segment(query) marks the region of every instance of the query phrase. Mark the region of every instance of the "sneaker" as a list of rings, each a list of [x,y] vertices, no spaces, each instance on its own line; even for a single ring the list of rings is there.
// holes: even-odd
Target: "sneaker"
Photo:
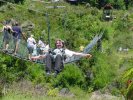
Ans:
[[[55,71],[53,75],[54,77],[58,77],[56,76],[60,73],[57,71]]]
[[[48,72],[47,70],[46,75],[49,76],[50,74],[49,70]]]

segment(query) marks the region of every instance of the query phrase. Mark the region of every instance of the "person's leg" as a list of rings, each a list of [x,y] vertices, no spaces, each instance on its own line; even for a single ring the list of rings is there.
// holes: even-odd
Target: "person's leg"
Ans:
[[[49,54],[47,54],[45,59],[46,63],[46,73],[50,73],[52,69],[52,63],[53,63],[52,59],[53,59],[51,55]]]
[[[8,50],[9,44],[7,42],[6,45],[5,49]]]
[[[8,38],[5,42],[5,50],[8,50],[9,44],[9,40]]]
[[[16,44],[17,42],[15,37],[13,35],[13,42],[14,46],[13,53],[14,55],[16,51]]]
[[[2,45],[3,50],[7,47],[5,46],[5,44],[6,46],[5,41],[3,41],[3,47]]]
[[[16,41],[14,53],[15,55],[18,51],[20,40],[21,39],[16,39],[15,43]]]
[[[57,73],[59,73],[63,67],[63,60],[61,55],[57,55],[55,59],[55,68],[54,68]]]
[[[31,57],[33,52],[33,48],[29,46],[27,46],[29,54],[28,57],[29,60],[31,60]]]
[[[6,38],[3,43],[3,48],[4,50],[8,50],[9,44],[8,40]]]

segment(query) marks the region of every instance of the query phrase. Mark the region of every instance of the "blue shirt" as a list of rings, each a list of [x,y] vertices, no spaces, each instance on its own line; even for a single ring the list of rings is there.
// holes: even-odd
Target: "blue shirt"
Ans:
[[[20,27],[18,26],[13,26],[12,29],[14,31],[13,36],[18,39],[22,38],[21,37],[22,32]]]

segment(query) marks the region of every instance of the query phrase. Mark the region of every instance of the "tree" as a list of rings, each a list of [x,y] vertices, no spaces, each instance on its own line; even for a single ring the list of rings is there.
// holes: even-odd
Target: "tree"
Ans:
[[[25,0],[2,0],[4,1],[0,1],[0,5],[4,4],[6,2],[16,3],[20,3],[23,4]]]

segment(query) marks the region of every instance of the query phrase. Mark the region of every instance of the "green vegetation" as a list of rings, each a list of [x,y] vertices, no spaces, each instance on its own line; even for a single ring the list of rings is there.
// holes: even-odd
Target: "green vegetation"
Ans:
[[[45,66],[38,64],[21,60],[1,53],[0,56],[0,95],[3,100],[41,100],[39,99],[50,100],[86,100],[90,97],[90,93],[99,90],[103,93],[108,90],[108,92],[115,96],[123,95],[128,98],[132,98],[133,84],[132,82],[128,87],[126,83],[129,80],[133,81],[133,68],[132,70],[133,63],[132,59],[133,51],[133,42],[132,44],[133,36],[132,32],[133,30],[133,17],[131,3],[129,6],[129,10],[125,10],[122,0],[118,0],[120,3],[117,2],[119,7],[119,10],[114,9],[113,14],[113,21],[107,21],[101,20],[102,16],[102,9],[98,9],[96,0],[85,0],[90,3],[93,7],[87,7],[83,4],[77,6],[69,4],[65,2],[59,4],[67,7],[60,9],[49,9],[45,7],[49,6],[54,4],[48,4],[37,2],[30,0],[22,0],[24,4],[10,4],[12,3],[5,4],[0,7],[0,21],[2,22],[9,19],[18,21],[23,25],[28,22],[33,24],[36,26],[29,31],[23,29],[27,36],[30,34],[34,34],[37,40],[41,35],[47,43],[48,32],[47,21],[48,20],[45,14],[48,13],[50,22],[50,33],[51,47],[55,48],[54,47],[54,42],[56,38],[60,38],[64,40],[66,44],[66,47],[72,50],[79,51],[79,46],[86,46],[92,39],[95,35],[104,32],[102,39],[102,52],[97,51],[96,45],[90,52],[93,56],[93,57],[89,59],[83,58],[78,62],[71,64],[67,64],[62,72],[55,78],[52,76],[46,76],[45,71]],[[120,47],[129,49],[129,51],[118,51]],[[113,2],[116,0],[106,0],[107,2],[111,2],[113,5],[117,4]],[[21,0],[12,0],[17,3]],[[2,28],[2,24],[0,24],[0,29]],[[111,85],[114,88],[110,88]]]

